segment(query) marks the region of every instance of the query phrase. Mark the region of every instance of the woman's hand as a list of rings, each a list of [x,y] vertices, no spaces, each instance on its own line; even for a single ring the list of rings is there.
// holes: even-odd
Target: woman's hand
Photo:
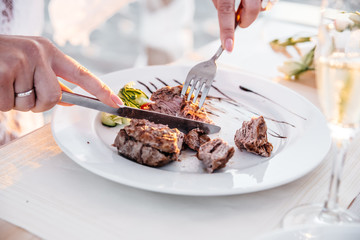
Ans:
[[[106,104],[115,107],[122,102],[103,82],[74,60],[62,52],[57,48],[48,40],[42,37],[31,37],[0,35],[0,111],[7,111],[13,109],[24,111],[42,112],[51,108],[61,100],[61,90],[71,91],[57,80],[57,76],[78,85],[93,95]]]
[[[218,12],[218,16],[220,29],[220,37],[223,48],[229,52],[233,51],[234,41],[235,17],[235,9],[238,8],[234,6],[236,0],[212,0]],[[245,28],[252,24],[258,16],[260,11],[265,10],[262,7],[262,0],[242,0],[240,4],[240,10],[241,8],[239,26]]]

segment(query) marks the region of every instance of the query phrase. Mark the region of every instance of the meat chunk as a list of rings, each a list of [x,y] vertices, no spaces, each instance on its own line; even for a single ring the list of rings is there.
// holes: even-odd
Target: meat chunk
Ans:
[[[200,146],[205,143],[209,141],[210,141],[210,139],[201,129],[197,128],[196,129],[192,129],[189,133],[185,135],[184,142],[189,148],[193,150],[198,151]]]
[[[171,129],[165,125],[152,123],[152,122],[142,119],[132,119],[130,125],[127,126],[120,130],[113,144],[118,149],[118,153],[123,156],[144,165],[155,167],[160,167],[172,161],[177,161],[182,147],[184,136],[185,135],[176,129]]]
[[[159,150],[163,152],[173,153],[179,153],[182,146],[184,135],[177,128],[171,129],[166,125],[160,124],[156,124],[147,120],[143,119],[132,119],[130,124],[124,128],[127,134],[134,139]]]
[[[181,104],[180,111],[180,116],[186,118],[198,121],[209,123],[213,123],[213,121],[209,118],[207,113],[205,109],[203,108],[199,109],[198,104],[198,103],[195,104],[191,101],[185,101],[185,99],[184,99]]]
[[[186,101],[187,94],[184,98],[181,95],[182,86],[178,86],[172,87],[168,86],[161,88],[154,92],[150,98],[153,102],[148,106],[150,110],[171,115],[181,117],[187,118],[208,123],[212,123],[212,120],[208,116],[204,108],[199,109],[198,104],[195,104],[190,101]]]
[[[149,106],[150,110],[175,116],[180,116],[180,109],[183,99],[181,95],[182,86],[171,87],[167,86],[162,88],[161,88],[156,91],[152,94],[150,98],[154,103],[150,104]]]
[[[273,149],[272,143],[268,142],[267,135],[267,126],[263,116],[257,118],[253,118],[249,121],[244,121],[241,128],[236,131],[234,139],[236,146],[241,150],[245,150],[252,153],[257,154],[264,157],[269,157]]]
[[[223,140],[219,138],[216,138],[201,145],[198,152],[197,157],[201,160],[202,160],[208,172],[211,173],[216,170],[225,167],[228,161],[234,154],[235,149]]]

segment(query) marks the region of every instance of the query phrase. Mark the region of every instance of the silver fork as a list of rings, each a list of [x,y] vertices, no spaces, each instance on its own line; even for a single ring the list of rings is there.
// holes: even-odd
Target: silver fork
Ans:
[[[198,107],[201,108],[203,105],[210,89],[213,81],[215,77],[217,69],[216,61],[220,56],[224,50],[221,45],[214,56],[210,60],[202,62],[194,66],[189,72],[183,85],[181,96],[185,96],[185,95],[190,85],[190,88],[187,98],[188,102],[191,98],[194,91],[193,103],[195,103],[201,91],[201,96]],[[240,15],[241,9],[240,3],[235,15],[235,30],[240,20]]]

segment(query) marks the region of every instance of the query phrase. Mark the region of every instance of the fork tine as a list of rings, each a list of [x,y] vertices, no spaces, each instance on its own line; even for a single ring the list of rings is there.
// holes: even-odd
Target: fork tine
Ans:
[[[204,91],[203,89],[199,103],[199,109],[202,107],[205,101],[209,91],[211,87],[211,83],[209,86],[208,84],[204,87]]]
[[[190,90],[188,94],[187,100],[188,102],[191,98],[192,94],[193,93],[195,89],[197,89],[199,81],[199,80],[195,75],[195,79],[194,77]]]
[[[205,83],[204,82],[200,82],[198,88],[196,90],[195,95],[194,93],[193,103],[195,103],[197,98],[198,98],[198,96]]]
[[[190,73],[189,73],[186,78],[185,83],[184,82],[183,87],[181,92],[181,96],[185,96],[185,95],[190,84],[194,77],[194,75]]]

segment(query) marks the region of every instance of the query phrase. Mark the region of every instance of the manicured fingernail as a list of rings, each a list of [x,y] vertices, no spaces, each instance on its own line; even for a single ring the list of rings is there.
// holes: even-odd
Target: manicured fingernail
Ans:
[[[111,98],[114,103],[119,106],[120,106],[124,105],[121,99],[115,94],[111,94]]]
[[[233,48],[233,40],[230,38],[229,38],[225,40],[225,50],[229,52],[232,52]]]

